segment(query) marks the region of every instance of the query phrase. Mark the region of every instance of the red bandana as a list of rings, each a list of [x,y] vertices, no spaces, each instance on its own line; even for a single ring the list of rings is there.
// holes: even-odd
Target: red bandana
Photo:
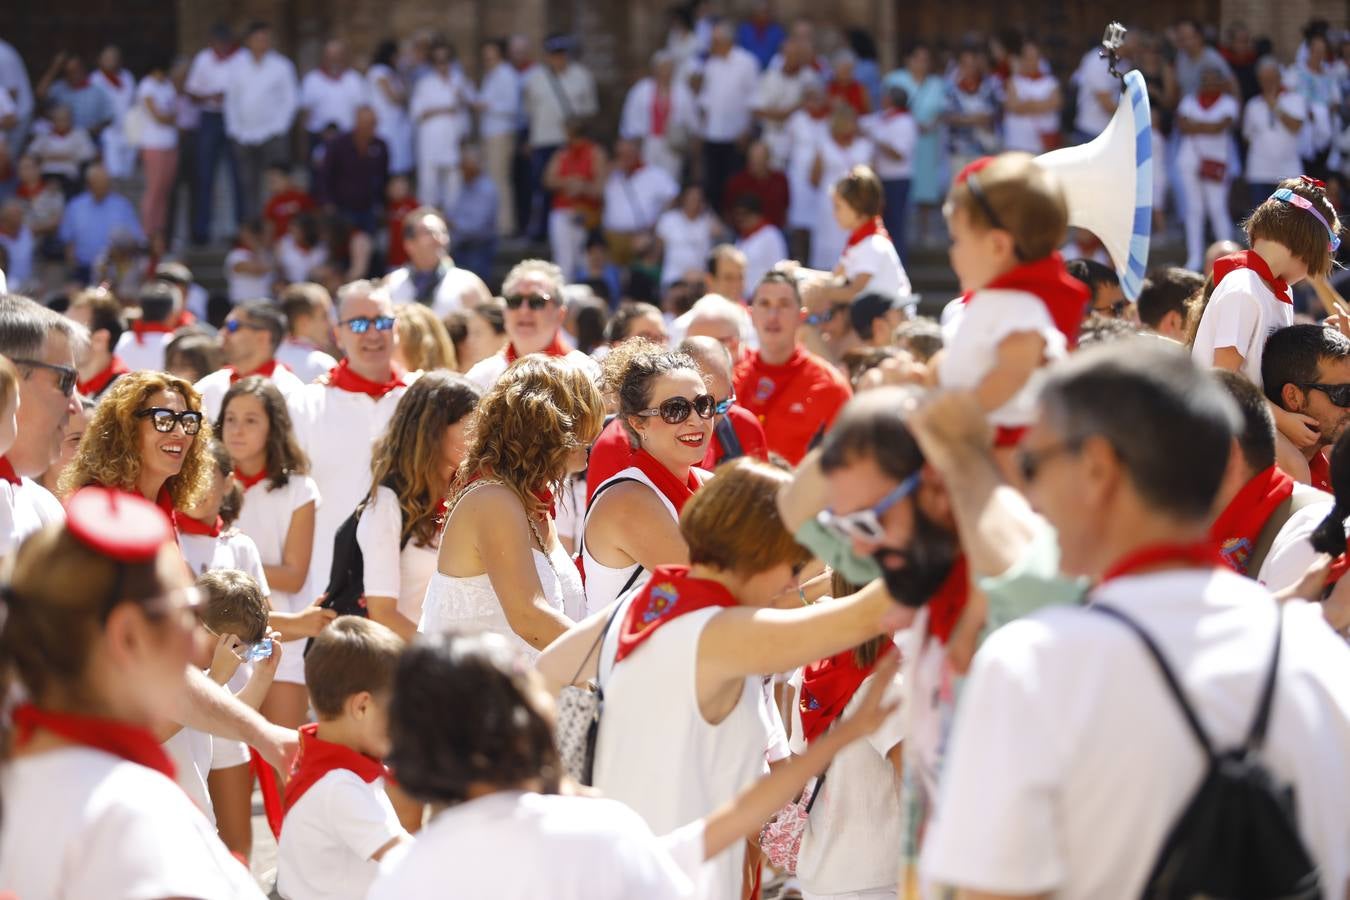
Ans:
[[[1215,262],[1212,275],[1215,286],[1219,285],[1228,274],[1240,269],[1247,269],[1257,274],[1280,301],[1292,305],[1293,301],[1289,286],[1285,280],[1275,278],[1267,262],[1255,252],[1248,250],[1222,257]]]
[[[1058,330],[1066,336],[1069,350],[1075,348],[1084,314],[1090,295],[1089,289],[1082,283],[1068,274],[1061,255],[1057,251],[1041,259],[1020,265],[990,282],[983,290],[1017,290],[1033,294],[1043,301]],[[978,296],[976,292],[971,295],[971,300]]]
[[[214,537],[219,537],[223,530],[224,522],[218,515],[213,522],[205,522],[182,513],[175,513],[173,520],[178,531],[182,534]]]
[[[348,360],[344,359],[327,373],[328,385],[352,393],[363,393],[374,399],[378,399],[397,388],[406,386],[405,374],[399,367],[391,365],[389,381],[377,382],[369,380],[350,369]]]
[[[651,579],[631,604],[622,623],[615,660],[616,665],[636,649],[663,625],[685,614],[710,607],[730,608],[740,604],[729,590],[717,582],[690,577],[688,566],[660,566],[652,570]]]
[[[1310,483],[1314,487],[1329,493],[1333,493],[1331,481],[1328,456],[1325,451],[1319,451],[1308,461],[1311,476]]]
[[[1224,94],[1220,91],[1201,91],[1196,94],[1196,98],[1198,103],[1202,109],[1207,110],[1213,107],[1220,99]]]
[[[268,360],[265,364],[248,373],[241,374],[232,366],[227,365],[225,368],[230,374],[229,379],[231,385],[245,377],[256,375],[262,376],[270,379],[274,377],[274,373],[278,367],[283,369],[287,368],[274,358]]]
[[[1211,540],[1190,544],[1165,543],[1145,546],[1127,555],[1108,568],[1099,581],[1099,585],[1118,578],[1142,574],[1140,570],[1152,568],[1167,563],[1184,563],[1186,568],[1226,568],[1226,562]]]
[[[761,220],[758,224],[746,231],[742,232],[741,237],[741,241],[747,241],[761,231],[769,227],[773,224],[766,220]]]
[[[8,482],[17,486],[22,483],[22,479],[17,472],[7,457],[0,457],[0,480]]]
[[[120,357],[113,355],[110,360],[109,365],[86,381],[77,382],[77,392],[83,396],[95,397],[102,393],[115,379],[121,375],[129,373],[129,369]]]
[[[132,324],[132,330],[138,344],[144,344],[146,334],[172,334],[175,329],[172,324],[163,322],[146,322],[137,318]]]
[[[967,604],[970,591],[970,585],[967,561],[961,555],[955,561],[947,577],[934,595],[929,599],[927,606],[929,614],[927,634],[943,644],[947,643]]]
[[[1270,516],[1279,505],[1292,495],[1295,481],[1276,466],[1272,466],[1253,477],[1238,493],[1211,526],[1210,536],[1218,545],[1220,554],[1227,565],[1240,574],[1248,575],[1248,562],[1260,534]]]
[[[168,516],[171,522],[177,517],[173,499],[167,484],[165,484],[160,489],[155,501],[156,505]]]
[[[13,723],[16,730],[16,745],[22,746],[28,742],[36,729],[42,729],[73,743],[108,753],[159,772],[172,780],[176,777],[174,764],[162,745],[149,730],[117,720],[44,710],[27,703],[18,706],[13,712]]]
[[[551,357],[564,357],[570,352],[561,339],[560,335],[556,334],[551,343],[540,352]],[[517,361],[520,357],[513,343],[509,343],[504,351],[508,366]]]
[[[294,761],[285,791],[284,809],[287,813],[300,798],[324,776],[332,771],[343,769],[351,771],[367,783],[373,783],[376,779],[387,776],[388,772],[382,762],[345,746],[317,738],[318,723],[311,723],[299,727],[299,751]]]
[[[104,77],[113,88],[121,88],[121,83],[120,74],[117,72],[111,72],[104,70],[100,70]]]
[[[880,217],[874,217],[854,230],[847,239],[846,250],[856,245],[872,235],[879,235],[890,241],[890,237],[884,226]]]
[[[265,480],[269,476],[265,465],[256,475],[250,476],[245,474],[237,468],[233,472],[236,481],[241,487],[241,489],[245,491]]]
[[[701,484],[691,468],[683,482],[644,449],[639,449],[634,453],[630,464],[643,472],[663,495],[674,505],[677,515],[681,512],[685,504]]]
[[[858,665],[854,649],[846,650],[832,657],[812,663],[805,668],[798,704],[804,738],[809,743],[825,732],[842,713],[863,682],[872,672],[878,662],[897,651],[894,643],[888,643],[882,650],[877,659],[867,666]]]

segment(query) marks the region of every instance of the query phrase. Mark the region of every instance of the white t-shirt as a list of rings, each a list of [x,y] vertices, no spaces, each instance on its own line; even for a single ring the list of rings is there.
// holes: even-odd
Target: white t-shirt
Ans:
[[[691,221],[681,209],[672,209],[662,213],[655,226],[655,234],[662,241],[663,251],[661,282],[664,287],[681,278],[691,270],[703,270],[713,245],[714,220],[711,214],[706,212]]]
[[[129,328],[120,338],[114,351],[115,355],[119,356],[131,371],[163,371],[165,362],[164,351],[168,344],[174,337],[173,333],[150,332],[138,336]]]
[[[453,897],[459,900],[522,900],[547,897],[551,900],[672,900],[697,896],[689,879],[641,817],[619,802],[608,799],[504,791],[468,801],[439,813],[412,843],[394,849],[381,861],[379,877],[371,887],[368,900],[412,900]]]
[[[321,132],[329,124],[336,124],[340,133],[350,132],[354,126],[356,110],[359,106],[370,102],[366,82],[359,73],[350,68],[334,79],[321,69],[315,69],[306,74],[301,84],[300,107],[307,115],[306,130],[312,133]]]
[[[1046,148],[1042,136],[1059,130],[1059,113],[1018,114],[1006,112],[1004,118],[1005,149],[1041,154]],[[1047,101],[1058,91],[1058,82],[1055,78],[1045,75],[1032,79],[1018,73],[1010,79],[1018,99],[1024,101]]]
[[[147,102],[147,97],[160,112],[168,114],[173,112],[177,94],[172,81],[168,79],[158,80],[147,77],[140,82],[136,89],[136,102],[144,107],[138,139],[138,145],[145,149],[167,150],[176,148],[178,140],[177,128],[172,124],[163,124],[154,117]]]
[[[15,552],[25,539],[49,524],[64,522],[65,518],[64,509],[59,501],[45,488],[31,478],[23,477],[18,485],[0,479],[0,559]]]
[[[1198,165],[1201,160],[1227,162],[1229,158],[1230,135],[1227,131],[1213,134],[1196,134],[1184,135],[1181,139],[1180,152],[1186,155],[1188,165]],[[1225,120],[1238,121],[1240,113],[1237,100],[1226,93],[1207,109],[1203,108],[1194,94],[1183,98],[1177,109],[1178,116],[1203,124],[1216,124]]]
[[[888,296],[901,297],[911,295],[911,285],[892,240],[880,234],[872,234],[850,247],[846,246],[840,261],[845,277],[850,280],[865,273],[870,276],[863,293],[880,293]]]
[[[1203,313],[1192,349],[1193,359],[1202,367],[1213,367],[1215,350],[1233,347],[1243,357],[1242,374],[1258,386],[1262,385],[1261,363],[1266,340],[1275,331],[1294,324],[1294,309],[1291,298],[1279,299],[1257,273],[1249,269],[1237,269],[1224,277],[1216,287]]]
[[[1294,490],[1296,498],[1307,504],[1292,514],[1278,532],[1257,574],[1258,582],[1274,593],[1297,584],[1307,573],[1317,555],[1311,544],[1311,535],[1331,511],[1335,501],[1331,495],[1307,485],[1296,484]]]
[[[209,792],[207,778],[212,768],[214,753],[214,740],[211,734],[184,726],[172,737],[163,743],[163,747],[172,759],[176,768],[176,781],[213,826],[216,822],[213,805]]]
[[[910,179],[913,173],[913,157],[919,134],[915,118],[906,111],[887,111],[864,117],[861,123],[863,131],[876,146],[874,169],[877,176],[884,181]],[[901,155],[902,159],[892,159],[882,152],[883,147]]]
[[[1300,128],[1291,132],[1279,118],[1277,112],[1301,121],[1307,119],[1307,107],[1303,97],[1295,91],[1286,91],[1280,94],[1276,102],[1276,110],[1272,110],[1263,95],[1257,95],[1248,101],[1243,115],[1242,132],[1249,145],[1245,169],[1246,177],[1249,182],[1274,184],[1303,171],[1299,150]]]
[[[975,389],[996,364],[998,346],[1010,335],[1031,332],[1039,334],[1045,342],[1044,358],[1049,362],[1067,355],[1067,339],[1057,328],[1044,302],[1038,297],[1023,290],[979,290],[944,329],[945,353],[939,365],[938,378],[940,386],[947,389]],[[1016,428],[1029,425],[1035,420],[1034,395],[1030,382],[1005,404],[989,414],[990,421],[997,426]]]
[[[278,347],[276,358],[289,369],[303,382],[308,384],[338,365],[334,357],[305,341],[288,338]]]
[[[222,368],[206,376],[193,386],[202,396],[202,409],[210,422],[215,423],[220,414],[225,395],[231,386],[231,369]],[[305,386],[305,382],[283,365],[277,365],[269,378],[284,398],[289,398],[292,394]]]
[[[1108,125],[1115,110],[1114,104],[1110,111],[1104,110],[1098,101],[1096,94],[1108,93],[1118,97],[1121,91],[1120,81],[1110,73],[1110,66],[1097,49],[1092,49],[1085,54],[1075,75],[1077,82],[1077,107],[1074,128],[1092,137],[1099,135]]]
[[[250,536],[230,528],[216,537],[183,533],[179,533],[179,542],[184,558],[195,577],[212,570],[229,569],[241,571],[253,577],[257,581],[264,596],[268,596],[269,590],[258,549]]]
[[[328,260],[328,249],[322,242],[308,249],[301,246],[289,232],[281,237],[277,245],[276,264],[283,278],[289,283],[308,281],[312,272]]]
[[[490,390],[499,378],[504,374],[508,367],[505,350],[479,361],[464,376],[476,385],[485,393]],[[598,383],[600,379],[600,366],[595,360],[577,350],[571,350],[561,358],[563,362],[580,369]]]
[[[451,312],[471,305],[480,299],[482,283],[478,276],[466,269],[451,265],[447,269],[434,293],[430,307],[437,317],[442,319]],[[386,276],[384,284],[395,305],[417,302],[415,289],[409,268],[405,266],[394,270]]]
[[[703,119],[702,138],[712,142],[735,142],[747,133],[751,124],[751,104],[756,92],[759,70],[756,58],[746,50],[734,45],[725,57],[709,56],[702,66],[703,81],[697,100]]]
[[[770,67],[759,76],[752,103],[752,109],[756,112],[791,110],[798,109],[807,86],[820,83],[817,73],[810,66],[804,66],[790,76],[780,67]],[[779,171],[786,167],[792,147],[792,138],[788,126],[788,120],[776,121],[760,118],[763,139],[769,147],[772,168]]]
[[[1138,897],[1166,834],[1202,780],[1204,754],[1140,639],[1121,623],[1083,607],[1054,607],[1014,621],[986,639],[966,680],[943,773],[937,819],[929,830],[921,863],[925,881],[1003,894],[1049,894],[1056,897]],[[1109,604],[1137,621],[1155,639],[1217,749],[1228,749],[1248,736],[1273,649],[1278,607],[1264,588],[1232,572],[1188,570],[1120,577],[1095,590],[1094,602]],[[1350,875],[1350,696],[1350,648],[1328,627],[1317,605],[1296,601],[1283,606],[1283,636],[1270,725],[1261,756],[1279,782],[1293,787],[1299,832],[1326,885],[1339,891]]]
[[[272,271],[259,275],[236,272],[234,267],[241,263],[250,263],[262,261],[254,251],[244,247],[235,247],[227,253],[224,262],[224,273],[227,281],[229,298],[232,304],[249,300],[271,298],[273,277]]]
[[[375,498],[364,510],[357,527],[356,537],[362,552],[364,567],[364,592],[368,596],[397,598],[397,611],[415,624],[420,621],[427,585],[436,570],[439,540],[428,546],[419,546],[413,537],[400,552],[402,515],[396,494],[389,488],[382,485],[376,489]]]
[[[193,59],[185,85],[186,92],[206,97],[224,94],[230,82],[231,62],[239,51],[235,51],[223,58],[217,55],[213,48],[208,47],[198,52]],[[222,111],[224,97],[220,100],[208,101],[201,104],[203,110],[218,113]]]
[[[770,223],[765,222],[752,233],[737,238],[736,246],[746,257],[743,283],[747,293],[752,293],[759,282],[774,266],[788,258],[788,250],[786,241],[781,230]],[[728,298],[734,300],[740,300],[744,298]]]
[[[658,166],[643,165],[629,176],[617,169],[611,170],[604,188],[602,225],[605,230],[624,232],[644,231],[653,227],[666,208],[679,193],[679,187],[670,174]]]
[[[285,815],[277,851],[277,892],[286,900],[363,900],[380,867],[371,857],[394,838],[407,836],[384,789],[383,777],[368,783],[350,770],[336,769],[324,775],[300,797]]]
[[[98,750],[70,747],[9,761],[0,774],[0,794],[4,799],[4,818],[0,828],[0,886],[25,900],[189,897],[201,900],[234,900],[263,897],[247,868],[229,855],[212,826],[178,785],[158,772]]]

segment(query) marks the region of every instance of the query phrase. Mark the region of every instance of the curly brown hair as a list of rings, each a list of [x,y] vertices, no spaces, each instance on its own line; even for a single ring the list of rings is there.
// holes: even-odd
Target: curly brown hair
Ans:
[[[451,488],[452,494],[475,477],[497,478],[512,488],[530,513],[538,514],[545,506],[534,494],[543,488],[558,492],[567,473],[569,455],[592,444],[603,426],[605,411],[601,395],[587,374],[575,366],[534,353],[513,364],[484,397],[470,434],[470,447]]]
[[[155,393],[165,391],[179,393],[188,410],[201,411],[201,397],[188,381],[161,372],[141,371],[121,376],[100,401],[84,434],[75,458],[61,477],[60,492],[67,496],[79,488],[93,484],[135,492],[141,466],[140,449],[140,420],[134,416]],[[215,463],[208,452],[213,435],[210,423],[203,419],[200,430],[188,446],[181,471],[166,482],[175,510],[187,510],[201,502],[210,488]]]
[[[630,421],[652,405],[653,382],[662,375],[689,370],[703,380],[703,375],[695,360],[686,353],[670,350],[643,338],[632,338],[614,346],[604,361],[602,373],[602,388],[615,399],[619,417],[631,448],[635,450],[640,446],[640,438]]]

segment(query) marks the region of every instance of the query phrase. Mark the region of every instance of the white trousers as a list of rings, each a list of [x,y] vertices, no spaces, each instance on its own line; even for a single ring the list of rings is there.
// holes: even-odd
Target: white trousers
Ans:
[[[461,177],[458,162],[446,163],[427,159],[423,154],[419,154],[417,168],[417,187],[416,196],[421,203],[441,210],[446,215],[457,198],[461,186]]]
[[[1186,268],[1195,271],[1201,271],[1206,247],[1204,237],[1206,216],[1216,241],[1232,239],[1234,230],[1228,211],[1228,198],[1230,182],[1226,177],[1222,182],[1201,181],[1197,168],[1183,165],[1182,176],[1186,198],[1184,223],[1187,252]]]
[[[571,281],[575,278],[584,254],[587,233],[578,212],[568,209],[555,209],[550,212],[548,223],[549,242],[553,262],[561,268],[567,281]]]

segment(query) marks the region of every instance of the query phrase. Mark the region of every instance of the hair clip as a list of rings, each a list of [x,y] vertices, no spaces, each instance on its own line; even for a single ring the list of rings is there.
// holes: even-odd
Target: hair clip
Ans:
[[[1325,190],[1327,184],[1323,181],[1306,175],[1301,175],[1299,178],[1301,182],[1305,185]]]

